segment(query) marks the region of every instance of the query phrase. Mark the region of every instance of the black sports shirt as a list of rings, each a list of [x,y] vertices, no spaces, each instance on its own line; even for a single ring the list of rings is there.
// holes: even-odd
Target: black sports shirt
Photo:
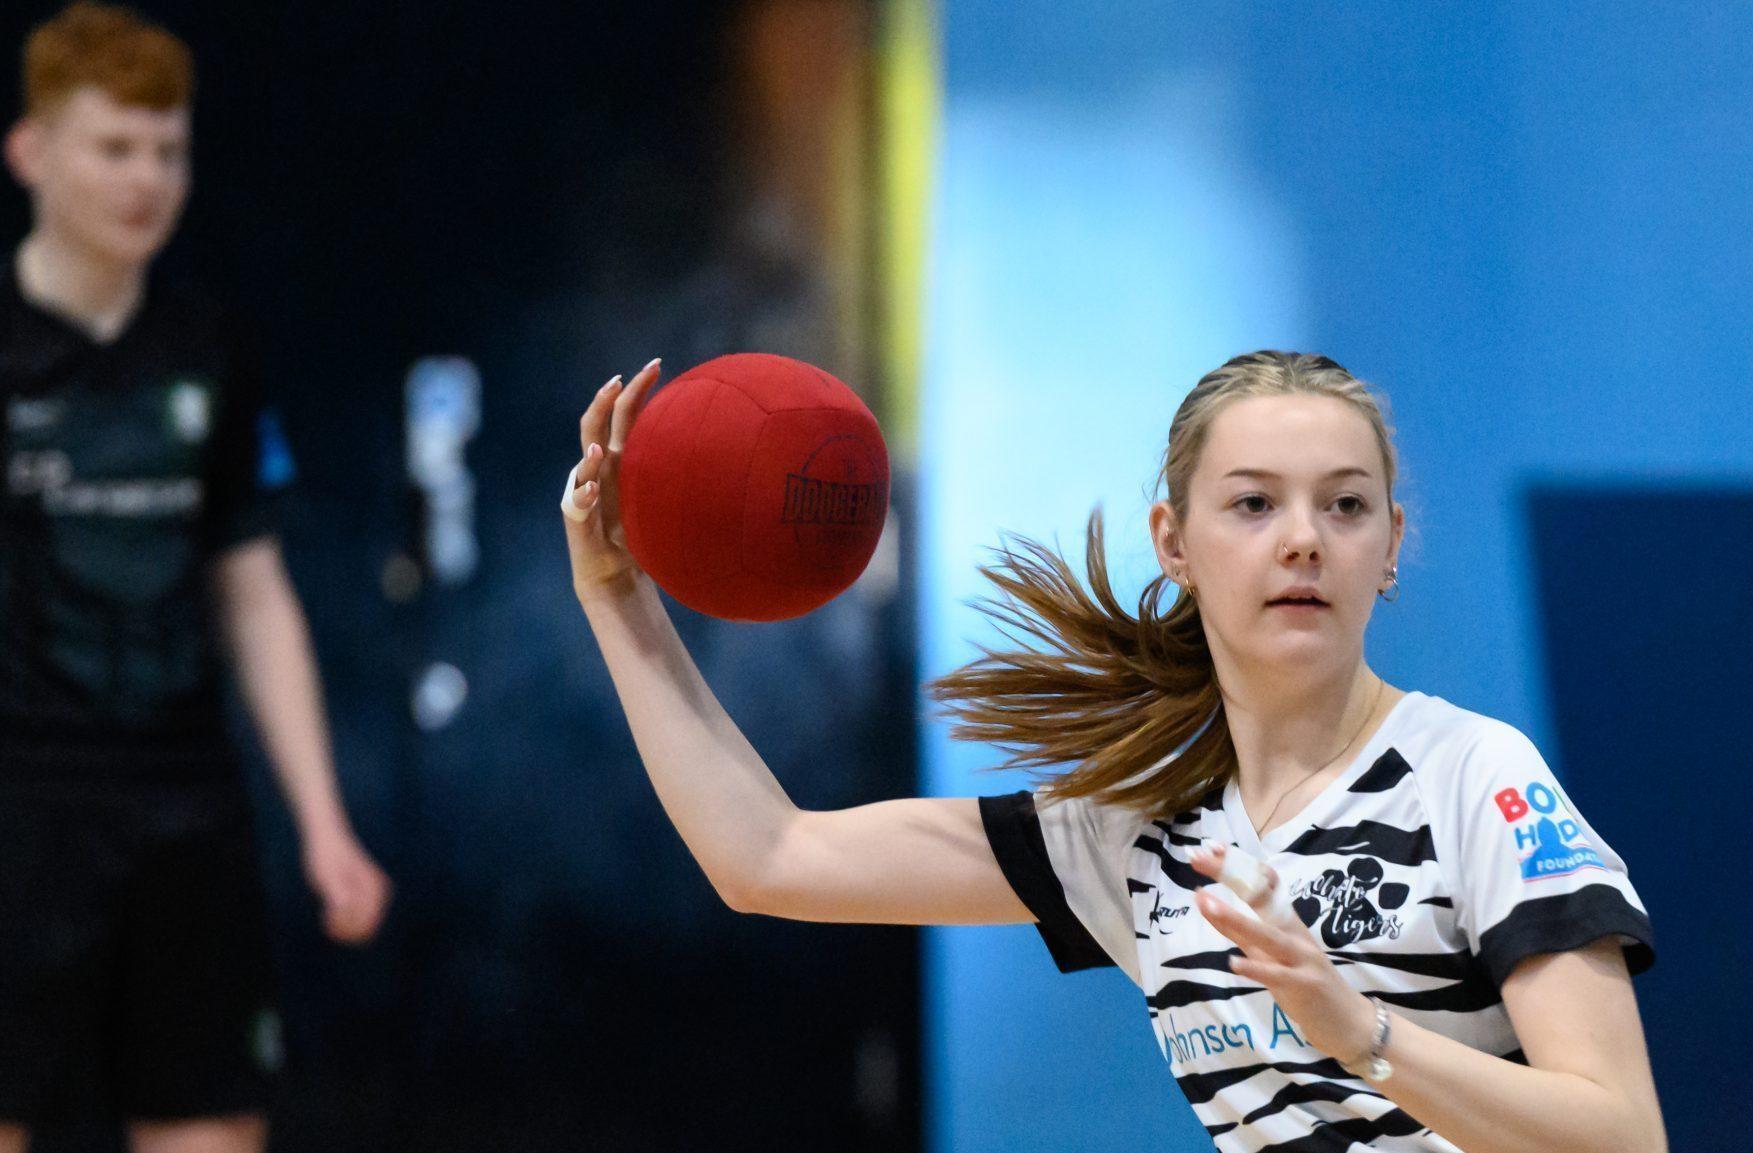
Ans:
[[[290,479],[290,457],[260,405],[257,378],[223,309],[194,291],[153,280],[135,317],[115,340],[101,344],[64,318],[24,300],[13,275],[0,275],[0,687],[0,778],[200,779],[233,772],[222,712],[222,676],[207,563],[228,548],[272,530],[270,494]]]

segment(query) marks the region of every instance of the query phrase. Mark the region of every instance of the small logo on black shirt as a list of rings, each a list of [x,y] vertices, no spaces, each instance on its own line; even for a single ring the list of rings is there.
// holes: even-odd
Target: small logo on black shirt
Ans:
[[[207,385],[199,381],[184,379],[174,384],[169,391],[168,407],[171,426],[179,437],[189,443],[199,443],[207,438],[210,428],[211,392]]]

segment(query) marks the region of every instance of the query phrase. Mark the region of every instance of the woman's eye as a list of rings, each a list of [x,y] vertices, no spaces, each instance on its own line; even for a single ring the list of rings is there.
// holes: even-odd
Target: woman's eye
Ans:
[[[1268,501],[1264,496],[1257,494],[1249,494],[1239,498],[1234,502],[1235,506],[1251,514],[1258,514],[1264,512],[1268,506]]]
[[[1352,516],[1362,513],[1367,507],[1363,499],[1353,496],[1339,497],[1335,503],[1343,515]]]

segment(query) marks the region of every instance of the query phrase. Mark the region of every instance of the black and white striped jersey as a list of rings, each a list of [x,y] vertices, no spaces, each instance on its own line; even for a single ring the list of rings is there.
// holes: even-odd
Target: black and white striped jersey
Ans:
[[[1256,838],[1233,780],[1189,810],[1160,820],[1114,806],[1022,793],[980,800],[986,831],[1005,876],[1038,919],[1040,932],[1062,971],[1117,964],[1142,988],[1157,1039],[1188,1101],[1222,1153],[1364,1149],[1453,1152],[1455,1148],[1307,1042],[1261,986],[1230,974],[1227,958],[1238,950],[1201,917],[1191,898],[1208,881],[1188,864],[1188,851],[1209,837],[1269,862],[1288,888],[1298,915],[1351,984],[1410,1020],[1488,1053],[1523,1059],[1498,990],[1515,965],[1528,955],[1573,949],[1610,935],[1622,943],[1633,974],[1653,963],[1650,922],[1620,860],[1579,814],[1532,743],[1514,728],[1423,693],[1403,697],[1354,761],[1290,821]],[[1226,887],[1213,894],[1239,905]]]

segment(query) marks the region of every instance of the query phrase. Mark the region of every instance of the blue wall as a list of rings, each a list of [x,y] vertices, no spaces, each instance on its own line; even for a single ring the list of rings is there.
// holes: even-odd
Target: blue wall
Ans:
[[[1378,611],[1370,651],[1385,676],[1521,725],[1542,745],[1605,837],[1629,828],[1643,767],[1567,760],[1552,709],[1526,505],[1535,484],[1753,486],[1753,244],[1753,74],[1742,54],[1753,33],[1753,7],[1715,4],[1641,5],[1294,5],[946,2],[943,124],[930,277],[922,455],[926,673],[966,660],[982,625],[962,602],[981,592],[973,568],[1002,528],[1078,546],[1090,506],[1104,503],[1124,588],[1155,572],[1143,528],[1146,493],[1174,408],[1196,377],[1234,353],[1265,345],[1323,350],[1388,392],[1398,426],[1413,539],[1402,567],[1403,599]],[[941,1150],[1098,1149],[1207,1148],[1151,1040],[1138,994],[1118,973],[1058,977],[1030,929],[958,929],[930,936],[927,1017],[932,1143]],[[1004,791],[1016,782],[977,773],[991,752],[950,745],[939,726],[926,730],[928,788],[940,794]],[[1684,557],[1651,556],[1640,569],[1592,568],[1586,550],[1572,565],[1579,580],[1651,582]],[[1643,885],[1670,956],[1688,942]]]

